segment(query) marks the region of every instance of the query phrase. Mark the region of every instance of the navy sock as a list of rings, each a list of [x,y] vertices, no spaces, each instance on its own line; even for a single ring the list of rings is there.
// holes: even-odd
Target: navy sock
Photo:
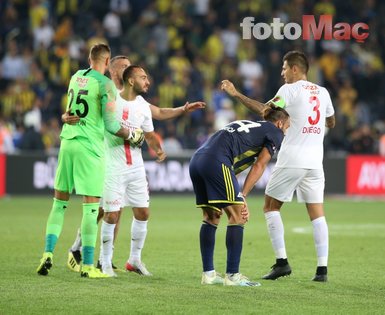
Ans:
[[[227,264],[226,273],[238,273],[239,271],[240,260],[242,249],[243,237],[243,233],[244,227],[240,225],[228,225],[227,228],[226,238],[227,256]]]
[[[213,261],[215,242],[215,235],[217,228],[217,226],[207,223],[204,220],[200,230],[200,247],[203,267],[203,271],[209,271],[214,270],[214,261]]]

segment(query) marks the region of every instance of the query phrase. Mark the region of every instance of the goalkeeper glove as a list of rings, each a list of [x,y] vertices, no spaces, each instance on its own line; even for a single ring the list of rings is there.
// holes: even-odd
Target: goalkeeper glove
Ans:
[[[133,147],[141,147],[144,141],[144,133],[142,129],[140,128],[135,128],[130,130],[130,134],[127,139]]]

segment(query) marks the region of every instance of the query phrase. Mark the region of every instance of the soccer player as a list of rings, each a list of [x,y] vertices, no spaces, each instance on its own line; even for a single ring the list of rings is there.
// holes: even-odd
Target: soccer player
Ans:
[[[106,170],[106,177],[104,186],[103,201],[104,216],[101,228],[101,264],[103,273],[116,277],[112,267],[113,243],[115,226],[118,221],[121,209],[126,206],[131,206],[134,214],[132,230],[131,249],[130,256],[125,268],[129,271],[134,271],[147,276],[151,275],[141,261],[141,253],[147,233],[147,224],[149,216],[149,193],[144,164],[140,147],[131,146],[128,142],[114,136],[107,135],[106,140],[107,149]],[[117,99],[118,114],[123,123],[142,129],[148,146],[157,154],[157,162],[162,162],[167,156],[162,149],[153,127],[150,105],[140,95],[146,93],[150,85],[146,72],[139,66],[132,65],[124,70],[122,78],[124,87]]]
[[[291,125],[284,140],[274,169],[265,191],[265,197],[264,212],[269,234],[277,262],[272,267],[272,271],[262,278],[272,280],[291,274],[291,268],[288,262],[284,238],[284,228],[280,212],[283,203],[291,201],[295,190],[299,202],[304,202],[313,227],[314,239],[317,256],[317,269],[313,281],[326,282],[327,278],[328,249],[329,245],[328,236],[328,228],[324,212],[323,202],[324,196],[323,141],[326,127],[331,128],[335,126],[334,110],[329,93],[325,88],[314,83],[307,81],[307,74],[309,67],[308,60],[304,53],[297,51],[290,51],[283,57],[282,76],[286,83],[278,91],[272,102],[277,105],[285,108],[291,117]],[[222,83],[222,89],[239,100],[247,107],[256,113],[260,113],[265,105],[249,98],[237,91],[231,81],[225,80]]]
[[[41,275],[48,275],[53,262],[53,252],[62,229],[65,213],[70,195],[75,187],[77,195],[83,195],[83,214],[81,228],[83,239],[83,263],[81,271],[81,277],[98,278],[107,277],[93,266],[95,244],[97,236],[97,224],[96,220],[98,212],[99,201],[103,189],[105,160],[104,159],[104,129],[118,137],[139,143],[143,136],[143,132],[132,128],[122,127],[115,117],[115,109],[116,89],[112,81],[104,75],[110,60],[110,47],[104,44],[96,44],[91,49],[89,55],[90,68],[78,71],[72,76],[68,90],[67,110],[70,116],[76,115],[80,118],[78,122],[72,125],[68,124],[64,125],[61,134],[61,147],[59,152],[58,163],[55,179],[55,188],[53,205],[48,220],[46,228],[45,249],[43,256],[37,269],[37,273]]]
[[[152,116],[155,120],[163,120],[175,118],[187,113],[193,112],[198,109],[202,109],[206,106],[204,102],[195,102],[191,103],[187,102],[184,105],[176,108],[160,108],[157,106],[149,104]],[[130,60],[125,56],[120,55],[112,58],[109,67],[110,76],[119,92],[123,91],[123,85],[122,76],[125,69],[131,65]],[[79,272],[82,260],[81,253],[81,247],[82,245],[80,229],[79,229],[75,240],[69,251],[67,265],[73,271]],[[132,238],[136,238],[136,230],[142,230],[141,223],[133,217],[131,229]],[[71,116],[66,113],[62,115],[62,122],[70,124],[76,123],[78,119],[77,116]],[[114,243],[117,236],[120,220],[121,211],[117,212],[118,218],[114,231]],[[99,207],[98,223],[103,217],[104,212],[102,207]],[[143,270],[137,270],[141,275],[147,274],[146,270],[142,269]],[[113,269],[117,269],[113,264]]]
[[[211,138],[196,151],[191,160],[189,170],[196,198],[196,206],[203,209],[203,223],[200,230],[200,245],[203,267],[201,284],[220,284],[236,286],[259,286],[259,283],[252,282],[246,277],[239,273],[239,267],[242,248],[244,224],[247,222],[249,214],[245,198],[262,174],[271,158],[280,147],[286,130],[290,124],[289,115],[284,109],[271,105],[266,108],[262,115],[265,120],[256,122],[245,120],[234,121],[215,133]],[[228,218],[228,223],[226,235],[227,259],[226,274],[224,278],[215,271],[213,259],[216,232],[223,210]],[[242,191],[235,176],[250,166],[252,166],[246,178]]]

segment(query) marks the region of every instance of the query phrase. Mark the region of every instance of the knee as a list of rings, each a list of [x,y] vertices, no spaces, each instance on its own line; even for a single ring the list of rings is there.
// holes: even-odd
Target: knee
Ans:
[[[229,224],[236,225],[243,225],[247,223],[247,219],[239,212],[239,213],[237,212],[230,216],[229,220]]]
[[[142,221],[146,221],[148,220],[150,215],[150,211],[149,208],[133,208],[134,216],[136,220]]]
[[[222,212],[212,210],[210,209],[204,209],[203,212],[203,221],[213,225],[217,225],[220,223],[221,213]]]
[[[119,212],[117,211],[115,212],[105,212],[104,215],[104,221],[107,223],[112,224],[116,224],[118,222],[119,216]]]

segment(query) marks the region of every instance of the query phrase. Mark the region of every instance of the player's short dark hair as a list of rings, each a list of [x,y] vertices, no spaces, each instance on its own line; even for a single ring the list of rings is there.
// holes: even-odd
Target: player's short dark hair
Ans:
[[[140,69],[142,69],[143,68],[137,65],[131,65],[125,69],[122,76],[123,82],[127,82],[128,80],[128,78],[132,77],[135,70]]]
[[[106,44],[100,43],[92,46],[90,52],[89,56],[91,60],[97,60],[101,58],[105,55],[106,55],[110,56],[111,52],[110,47]]]
[[[286,120],[290,117],[288,112],[283,108],[277,106],[271,103],[268,103],[264,110],[262,114],[264,120],[269,121],[274,123],[275,122],[281,120],[285,121]]]
[[[303,73],[307,74],[307,73],[309,69],[309,64],[308,60],[306,56],[303,52],[299,51],[290,51],[285,54],[283,58],[283,63],[285,60],[291,69],[294,65],[295,65],[299,67],[302,71]]]

